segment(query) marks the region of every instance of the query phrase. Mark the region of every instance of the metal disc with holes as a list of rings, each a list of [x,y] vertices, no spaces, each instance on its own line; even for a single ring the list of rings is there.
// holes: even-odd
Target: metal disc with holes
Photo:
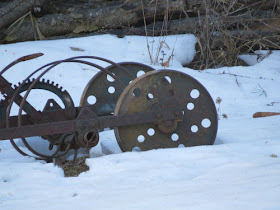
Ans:
[[[115,136],[122,151],[142,151],[160,148],[166,148],[185,147],[201,145],[210,145],[214,143],[217,131],[217,116],[215,104],[207,90],[195,79],[190,76],[180,72],[171,70],[158,70],[147,73],[136,79],[124,90],[116,104],[115,113],[116,116],[125,114],[129,114],[139,112],[158,110],[170,108],[178,108],[182,110],[183,116],[183,121],[179,122],[164,122],[161,124],[144,124],[119,127],[115,128]]]
[[[96,115],[108,115],[113,113],[115,108],[116,103],[124,88],[120,83],[121,82],[116,81],[110,76],[103,72],[99,72],[89,81],[83,92],[80,102],[80,106],[93,105],[96,111]],[[117,66],[113,65],[106,68],[108,70],[112,72],[117,77],[127,86],[133,79],[146,73],[147,72],[154,70],[154,69],[146,65],[140,63],[132,62],[117,63],[131,73],[134,78],[132,78],[124,71]]]

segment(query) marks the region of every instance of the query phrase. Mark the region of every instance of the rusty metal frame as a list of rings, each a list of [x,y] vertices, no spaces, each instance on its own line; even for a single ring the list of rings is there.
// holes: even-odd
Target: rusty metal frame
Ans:
[[[44,75],[52,69],[58,65],[63,63],[70,62],[80,63],[94,67],[104,72],[112,77],[117,81],[123,86],[126,87],[116,76],[106,69],[98,65],[88,61],[78,60],[79,59],[91,59],[100,60],[111,64],[117,66],[122,70],[130,77],[133,79],[136,78],[128,72],[125,68],[114,62],[107,59],[95,56],[78,56],[62,60],[49,63],[39,68],[30,74],[20,85],[17,90],[13,91],[13,90],[9,83],[3,78],[2,74],[15,65],[20,62],[30,60],[39,57],[43,55],[42,53],[32,54],[33,55],[24,56],[16,60],[7,66],[0,72],[0,76],[2,80],[1,83],[0,88],[4,87],[10,89],[9,91],[5,90],[4,93],[10,92],[10,97],[12,93],[13,94],[11,98],[7,109],[6,116],[6,128],[10,128],[10,113],[13,102],[17,103],[20,107],[18,115],[18,126],[22,126],[22,112],[23,110],[28,113],[31,118],[37,123],[41,122],[47,123],[48,121],[46,117],[41,113],[34,109],[26,100],[31,90],[34,86],[42,77]],[[23,84],[27,81],[34,75],[38,72],[44,69],[44,68],[48,68],[42,72],[33,82],[30,87],[27,91],[23,98],[18,94]],[[21,138],[24,144],[33,154],[45,158],[55,158],[59,156],[54,156],[58,153],[56,151],[52,156],[48,156],[41,154],[34,150],[32,148],[28,143],[25,138]],[[16,150],[21,154],[25,156],[30,156],[21,150],[16,144],[11,137],[10,141]],[[2,83],[5,81],[5,84]],[[31,111],[27,110],[30,109]]]
[[[190,96],[186,95],[183,90],[186,86],[188,91],[195,87],[201,91],[203,103],[197,106],[203,109],[211,104],[210,108],[211,116],[213,115],[213,136],[207,135],[208,144],[213,144],[215,139],[208,139],[216,136],[217,128],[215,115],[216,111],[214,103],[210,95],[204,87],[198,81],[191,77],[175,71],[165,70],[160,70],[148,73],[138,78],[133,75],[121,65],[107,59],[95,56],[78,56],[49,63],[40,67],[27,76],[17,88],[13,88],[11,85],[2,75],[13,66],[20,62],[36,58],[42,56],[42,53],[37,53],[19,58],[4,68],[0,73],[0,90],[7,99],[7,107],[4,120],[0,120],[0,140],[4,140],[9,139],[14,148],[22,155],[34,157],[38,159],[50,159],[64,156],[70,149],[89,148],[97,145],[99,138],[99,132],[107,128],[117,130],[120,128],[128,129],[134,126],[139,126],[144,128],[150,124],[157,127],[167,139],[179,126],[190,124],[191,120],[183,113],[188,111],[185,106]],[[40,82],[44,75],[59,65],[65,63],[77,63],[90,66],[96,68],[101,72],[109,75],[122,86],[124,90],[118,101],[115,111],[115,115],[108,114],[100,115],[94,110],[98,109],[92,105],[77,107],[71,104],[68,108],[63,109],[52,99],[48,100],[43,111],[37,111],[32,105],[27,102],[27,98],[38,82]],[[42,154],[31,147],[26,138],[33,136],[42,136],[42,138],[49,140],[50,146],[57,145],[56,150],[50,155]],[[124,72],[133,82],[127,86],[121,79],[108,69],[89,61],[90,59],[106,62],[116,67]],[[128,112],[120,112],[120,107],[124,104],[123,109],[126,110],[126,104],[129,104],[130,98],[135,96],[134,90],[142,88],[146,89],[140,97],[129,105],[134,106],[137,101],[142,100],[138,105],[143,107],[141,109],[131,110]],[[162,105],[160,109],[153,109],[145,106],[149,91],[156,96],[167,99],[152,102]],[[36,156],[30,155],[21,150],[16,144],[14,138],[20,138],[28,150]],[[11,109],[14,102],[20,107],[17,116],[11,116]],[[22,88],[28,82],[26,86],[26,92],[23,97],[20,95]],[[167,76],[174,77],[174,83],[169,83],[166,79]],[[195,122],[197,116],[193,116],[198,112],[193,112],[190,114]],[[55,108],[50,108],[50,103],[56,104]],[[124,96],[130,94],[123,104]],[[30,79],[39,74],[32,81]],[[141,87],[137,87],[138,83],[141,83]],[[176,83],[181,84],[176,87]],[[22,114],[24,110],[27,114]],[[197,145],[200,143],[196,143],[192,145]],[[187,80],[188,85],[185,85]]]
[[[81,125],[84,127],[95,127],[99,130],[103,130],[107,128],[113,129],[115,127],[120,127],[124,126],[151,123],[158,124],[164,121],[172,121],[170,120],[182,121],[182,112],[178,109],[166,109],[168,110],[155,111],[151,111],[131,114],[116,116],[97,116],[94,118],[85,119],[81,120],[77,119],[73,120],[55,122],[32,125],[28,125],[10,128],[0,129],[0,140],[5,140],[9,138],[16,138],[37,136],[41,136],[57,134],[77,132],[81,129]],[[89,107],[85,107],[79,112],[87,112],[88,115],[91,111]]]

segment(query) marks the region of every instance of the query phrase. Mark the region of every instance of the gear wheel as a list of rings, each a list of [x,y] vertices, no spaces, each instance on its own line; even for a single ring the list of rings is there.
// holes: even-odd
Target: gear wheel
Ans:
[[[65,109],[74,107],[74,104],[72,99],[70,95],[66,90],[62,90],[62,87],[59,87],[59,85],[54,83],[47,80],[42,79],[42,81],[37,81],[32,88],[32,90],[37,89],[45,90],[50,92],[54,94],[60,98],[63,103],[65,107]],[[49,159],[53,157],[57,157],[56,155],[58,151],[63,151],[62,155],[59,156],[65,155],[68,152],[70,148],[70,143],[66,148],[58,147],[57,151],[52,155],[51,156],[40,153],[35,150],[28,144],[24,138],[21,140],[24,141],[26,146],[31,152],[37,156],[37,157],[34,158],[43,159]],[[0,117],[4,117],[1,119],[5,119],[7,110],[10,103],[11,97],[6,95],[8,94],[4,94],[5,99],[0,101]],[[27,80],[22,86],[22,83],[18,83],[18,85],[14,85],[13,88],[15,92],[21,85],[21,87],[18,93],[19,94],[29,89],[33,83],[35,79],[31,79],[33,80]],[[42,137],[50,142],[50,150],[52,150],[53,145],[57,144],[52,140],[59,139],[60,135],[56,135],[58,136],[46,136]],[[13,146],[20,154],[25,155],[31,156],[24,152],[20,149],[19,148],[12,139],[10,140]],[[72,113],[68,113],[68,117],[72,119],[75,115],[75,114],[71,112]],[[56,103],[53,99],[49,99],[47,103],[48,106],[49,102],[52,104]]]
[[[37,89],[46,90],[53,93],[59,97],[63,103],[66,109],[67,108],[74,107],[74,104],[72,99],[70,95],[67,91],[62,89],[62,87],[52,81],[43,79],[42,80],[37,82],[32,89]],[[5,120],[7,108],[9,104],[10,100],[10,97],[6,94],[4,93],[3,95],[4,99],[0,101],[0,117]],[[31,79],[33,80],[27,80],[23,86],[21,88],[19,92],[19,94],[29,89],[29,88],[35,79]],[[14,85],[13,87],[15,91],[21,84],[22,83],[19,83],[17,84],[19,85]]]

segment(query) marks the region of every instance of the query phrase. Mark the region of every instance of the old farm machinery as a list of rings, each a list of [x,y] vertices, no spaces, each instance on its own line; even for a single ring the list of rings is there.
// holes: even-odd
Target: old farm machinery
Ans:
[[[217,131],[217,115],[215,105],[209,93],[199,82],[190,76],[174,70],[155,70],[149,66],[134,62],[116,63],[106,59],[92,56],[81,56],[52,62],[37,69],[19,84],[13,86],[3,77],[3,73],[18,63],[39,57],[44,54],[38,53],[19,58],[0,71],[0,90],[4,98],[0,103],[0,140],[9,140],[17,151],[23,155],[28,155],[36,158],[49,160],[63,156],[71,150],[76,151],[80,148],[90,148],[96,146],[99,141],[99,132],[109,129],[113,129],[118,143],[122,151],[143,151],[160,148],[171,148],[183,146],[210,145],[214,143]],[[79,107],[75,107],[70,94],[54,83],[44,79],[44,75],[62,63],[77,63],[90,66],[100,70],[86,85],[81,98]],[[45,90],[54,94],[62,101],[64,108],[54,98],[49,98],[41,111],[37,110],[27,99],[30,93],[36,89]],[[51,154],[43,154],[31,146],[28,142],[28,137],[39,136],[41,140],[48,141]],[[18,114],[11,117],[11,108],[14,104],[18,104]],[[100,60],[108,63],[108,67],[104,68],[91,61]],[[16,143],[21,142],[21,147]]]

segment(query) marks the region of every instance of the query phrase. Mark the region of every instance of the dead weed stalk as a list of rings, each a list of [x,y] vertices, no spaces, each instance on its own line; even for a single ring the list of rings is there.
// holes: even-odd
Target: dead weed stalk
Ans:
[[[5,38],[6,41],[10,41],[14,39],[12,37],[15,32],[18,31],[24,22],[24,20],[28,18],[29,17],[32,24],[32,25],[34,32],[34,39],[37,40],[38,40],[38,37],[41,40],[45,39],[45,38],[41,32],[38,25],[36,18],[33,15],[31,11],[29,11],[24,15],[22,16],[18,19],[12,24],[11,24],[7,30],[7,36]]]
[[[148,6],[153,3],[155,4],[155,9],[153,19],[153,23],[152,36],[150,37],[148,36],[148,32],[144,5],[143,0],[141,0],[144,24],[146,39],[147,48],[150,60],[150,63],[154,65],[159,65],[159,64],[165,67],[169,67],[172,58],[173,58],[174,54],[174,50],[177,40],[176,38],[175,43],[173,47],[171,49],[170,47],[166,41],[166,39],[168,35],[168,24],[170,20],[171,20],[173,16],[173,12],[170,11],[169,4],[169,0],[166,0],[167,4],[166,8],[159,37],[157,43],[155,40],[155,28],[157,17],[157,13],[158,1],[160,0],[152,0],[148,3],[147,7]],[[171,52],[171,54],[167,56],[166,51],[165,53],[164,48]]]
[[[254,24],[259,23],[265,26],[273,27],[263,18],[259,18],[256,14],[262,7],[266,0],[261,1],[246,6],[236,0],[231,1],[217,0],[204,0],[203,2],[205,10],[205,15],[201,16],[198,10],[198,23],[192,26],[198,42],[197,53],[195,59],[188,67],[200,70],[211,68],[215,68],[223,66],[231,66],[242,65],[246,64],[238,56],[242,54],[252,54],[256,50],[261,50],[280,49],[280,35],[267,35],[254,30]],[[258,9],[253,9],[251,8],[255,7],[259,5]],[[280,21],[279,17],[275,16],[275,18]]]

